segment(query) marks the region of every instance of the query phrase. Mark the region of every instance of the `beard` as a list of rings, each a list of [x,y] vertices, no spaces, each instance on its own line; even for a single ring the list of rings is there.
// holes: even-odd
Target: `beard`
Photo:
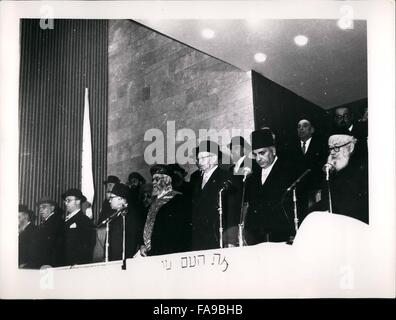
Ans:
[[[349,156],[340,153],[340,154],[333,156],[334,155],[330,155],[328,159],[328,163],[332,164],[336,172],[337,172],[343,169],[348,165],[349,161]]]

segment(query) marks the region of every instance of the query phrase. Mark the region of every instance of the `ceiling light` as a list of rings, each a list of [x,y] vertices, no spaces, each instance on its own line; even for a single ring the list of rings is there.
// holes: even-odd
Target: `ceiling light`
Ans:
[[[203,29],[201,33],[204,38],[209,39],[210,39],[214,38],[215,34],[215,32],[211,29],[205,28],[207,29]]]
[[[261,63],[265,61],[267,57],[264,53],[256,53],[254,56],[255,61],[259,63]]]
[[[302,35],[299,35],[294,38],[294,42],[299,46],[305,46],[308,42],[308,38],[306,36]]]

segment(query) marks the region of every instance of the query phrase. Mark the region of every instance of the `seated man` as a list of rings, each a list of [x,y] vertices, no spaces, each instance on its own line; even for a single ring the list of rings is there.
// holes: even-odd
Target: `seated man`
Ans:
[[[191,216],[190,205],[184,195],[177,191],[173,190],[172,183],[172,172],[170,166],[158,164],[150,167],[150,172],[153,178],[153,201],[150,206],[144,228],[143,237],[143,243],[140,248],[140,252],[142,256],[167,254],[186,251],[190,250],[191,240]]]
[[[359,157],[355,158],[354,151],[357,140],[351,135],[349,131],[337,131],[329,137],[328,144],[330,152],[327,163],[323,169],[329,170],[329,182],[332,208],[332,212],[349,216],[367,223],[369,222],[368,205],[368,169],[367,162],[363,160]],[[328,194],[328,185],[324,183],[321,194],[322,199],[319,210],[328,210],[330,205]]]

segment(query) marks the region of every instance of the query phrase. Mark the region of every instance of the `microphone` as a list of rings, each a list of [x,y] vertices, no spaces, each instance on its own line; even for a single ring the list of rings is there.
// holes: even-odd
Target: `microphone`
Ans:
[[[311,169],[307,169],[304,173],[300,175],[286,191],[286,193],[293,189],[310,171],[311,173]]]
[[[225,180],[222,184],[220,190],[221,191],[229,191],[233,186],[232,182],[229,180]]]
[[[243,182],[245,182],[247,178],[247,176],[251,174],[252,173],[252,169],[249,167],[245,167],[242,169],[243,175]]]
[[[110,216],[98,224],[97,227],[99,227],[106,224],[108,222],[114,219],[119,213],[119,211],[118,211],[114,213]]]
[[[326,181],[329,181],[329,175],[330,171],[333,171],[334,170],[334,166],[330,163],[326,163],[323,167],[322,170],[326,172]]]

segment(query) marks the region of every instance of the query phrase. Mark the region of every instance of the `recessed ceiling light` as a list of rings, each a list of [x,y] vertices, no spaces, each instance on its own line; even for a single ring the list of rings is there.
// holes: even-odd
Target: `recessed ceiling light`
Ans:
[[[306,36],[302,35],[298,35],[294,38],[294,42],[299,46],[305,46],[308,42],[308,38]]]
[[[259,63],[261,63],[265,61],[267,57],[264,53],[256,53],[254,56],[255,61]]]
[[[206,28],[207,29],[203,29],[201,33],[203,37],[207,39],[211,39],[214,38],[215,34],[215,33],[212,29]]]

